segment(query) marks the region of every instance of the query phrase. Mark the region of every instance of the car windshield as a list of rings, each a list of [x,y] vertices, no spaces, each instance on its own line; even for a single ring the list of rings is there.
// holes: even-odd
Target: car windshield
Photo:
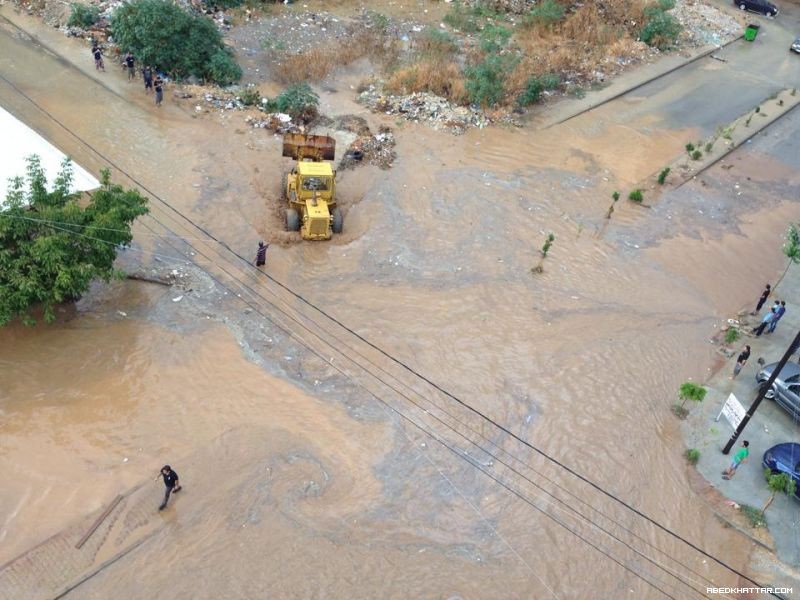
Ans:
[[[302,179],[302,189],[305,191],[329,191],[330,179],[326,177],[307,176]]]

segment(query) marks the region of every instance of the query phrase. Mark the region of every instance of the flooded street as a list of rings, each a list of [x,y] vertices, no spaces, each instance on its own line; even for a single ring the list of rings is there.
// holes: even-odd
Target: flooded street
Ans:
[[[582,476],[747,575],[751,545],[721,524],[690,483],[677,421],[669,410],[681,381],[704,379],[716,363],[710,339],[721,320],[752,301],[763,283],[784,269],[778,233],[797,213],[798,165],[778,163],[779,134],[738,152],[750,157],[733,170],[711,169],[707,188],[696,182],[661,195],[648,191],[647,207],[620,200],[612,219],[604,219],[613,190],[625,192],[669,162],[701,130],[635,107],[640,98],[622,100],[548,130],[488,128],[453,137],[409,122],[396,127],[398,161],[388,172],[372,167],[340,173],[346,233],[329,243],[302,243],[281,230],[279,139],[230,115],[198,117],[171,97],[159,112],[116,72],[94,76],[85,47],[15,16],[46,45],[58,43],[66,62],[39,48],[6,21],[0,31],[0,104],[94,173],[107,165],[122,185],[142,185],[243,255],[251,255],[259,238],[272,241],[266,271],[308,301],[302,302],[225,251],[156,198],[136,229],[135,245],[120,258],[125,269],[182,268],[192,283],[188,292],[129,280],[100,286],[51,325],[0,329],[0,513],[0,564],[102,510],[118,493],[131,495],[106,544],[143,543],[71,592],[68,598],[159,597],[167,587],[172,598],[621,598],[695,597],[709,585],[738,585],[744,581],[574,475]],[[163,514],[156,511],[163,485],[150,481],[166,461],[180,473],[185,490]],[[321,94],[329,114],[360,111],[371,125],[394,124],[388,116],[365,113],[342,92]],[[531,273],[548,232],[556,237],[541,274]],[[556,465],[519,439],[561,462]]]

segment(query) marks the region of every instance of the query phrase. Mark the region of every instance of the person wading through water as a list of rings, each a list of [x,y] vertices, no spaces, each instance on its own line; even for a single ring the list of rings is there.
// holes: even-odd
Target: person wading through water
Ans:
[[[264,266],[266,261],[266,254],[269,244],[265,244],[262,240],[261,242],[260,240],[257,252],[255,263],[257,267]]]
[[[166,507],[171,493],[177,493],[182,489],[179,480],[178,474],[174,471],[173,471],[169,465],[165,465],[161,470],[159,476],[156,477],[154,481],[158,481],[159,477],[162,477],[166,487],[164,498],[162,503],[159,507],[159,510],[164,510]]]

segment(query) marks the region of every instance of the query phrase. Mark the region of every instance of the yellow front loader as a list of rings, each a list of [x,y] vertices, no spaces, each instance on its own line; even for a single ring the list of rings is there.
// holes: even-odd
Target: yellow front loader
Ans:
[[[309,240],[329,240],[333,233],[341,233],[343,226],[343,216],[336,204],[335,189],[335,171],[332,165],[335,155],[335,140],[328,136],[289,133],[283,137],[283,156],[295,159],[296,163],[286,180],[286,198],[288,205],[286,211],[286,226],[289,231],[300,231],[302,238]]]

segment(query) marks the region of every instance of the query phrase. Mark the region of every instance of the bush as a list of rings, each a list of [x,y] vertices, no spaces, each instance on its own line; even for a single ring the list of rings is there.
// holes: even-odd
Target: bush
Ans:
[[[694,160],[698,160],[703,157],[702,151],[698,150],[694,150],[691,154],[691,158]]]
[[[248,86],[242,90],[238,97],[242,104],[246,106],[251,106],[255,105],[260,104],[261,100],[261,95],[257,88],[253,86]]]
[[[659,185],[664,185],[666,178],[670,172],[671,171],[671,167],[665,167],[659,174],[657,180]]]
[[[691,152],[695,150],[695,148],[694,144],[690,142],[685,145],[686,152],[691,154]]]
[[[628,199],[634,202],[639,203],[643,202],[644,197],[643,196],[643,191],[637,188],[629,193]]]
[[[742,504],[740,509],[752,528],[766,527],[767,523],[761,510],[755,507],[743,504]]]
[[[222,86],[231,85],[240,79],[242,75],[242,70],[226,48],[221,48],[213,54],[209,62],[206,78]]]
[[[317,114],[319,102],[319,98],[307,83],[299,83],[287,87],[274,101],[274,106],[276,110],[290,115],[295,118],[300,118],[306,121],[313,119]]]
[[[614,191],[612,194],[612,198],[614,202],[617,202],[619,200],[620,196],[620,192],[618,191]]]
[[[696,449],[687,449],[684,455],[687,461],[692,465],[696,465],[699,460],[700,456],[700,451]]]
[[[506,56],[496,55],[489,55],[482,62],[470,67],[465,70],[466,80],[466,88],[470,101],[485,107],[497,104],[503,97],[505,92],[504,87],[506,79],[514,64],[513,60]]]
[[[725,344],[731,344],[737,341],[740,337],[740,333],[738,329],[734,327],[730,327],[725,333]]]
[[[241,70],[223,43],[220,32],[211,20],[199,15],[189,13],[167,0],[134,0],[119,6],[112,19],[112,33],[118,47],[131,51],[141,64],[151,65],[177,79],[193,76],[227,86],[241,77]]]
[[[506,45],[512,35],[512,30],[500,25],[487,24],[482,31],[480,36],[481,40],[481,49],[487,53],[496,53]]]
[[[458,51],[458,44],[455,38],[448,32],[432,27],[428,27],[422,33],[417,42],[416,48],[418,52],[425,55],[444,56],[450,55]]]
[[[565,8],[560,4],[554,0],[545,0],[538,5],[534,7],[528,14],[525,20],[528,23],[540,26],[547,27],[562,19],[565,14]]]
[[[640,39],[647,44],[662,50],[667,49],[675,44],[682,30],[682,27],[677,19],[673,15],[669,14],[660,6],[653,6],[645,8],[645,24],[639,34]]]
[[[526,83],[524,91],[518,96],[517,101],[520,106],[527,106],[538,102],[543,91],[557,88],[560,84],[560,75],[553,73],[538,75],[531,76]]]
[[[462,6],[460,2],[454,2],[452,7],[443,18],[443,22],[449,25],[455,29],[467,33],[476,33],[479,29],[479,25],[467,9]]]
[[[99,18],[100,11],[98,7],[76,3],[72,3],[70,16],[66,24],[71,27],[79,27],[85,29],[89,28],[97,22]]]

